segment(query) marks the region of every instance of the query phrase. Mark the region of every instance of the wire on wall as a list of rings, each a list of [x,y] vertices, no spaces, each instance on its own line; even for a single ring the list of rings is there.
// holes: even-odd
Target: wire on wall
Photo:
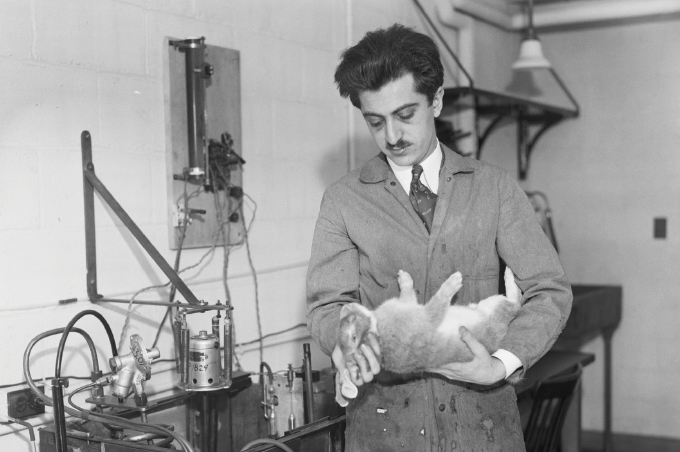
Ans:
[[[186,235],[187,227],[189,223],[189,196],[187,196],[187,189],[188,179],[185,178],[184,183],[183,193],[182,197],[184,201],[184,215],[182,218],[182,224],[173,270],[177,273],[179,269],[180,260]],[[175,309],[168,307],[156,333],[152,347],[156,347],[163,327],[168,317],[174,316]],[[173,303],[176,295],[176,286],[172,284],[168,300],[169,303]],[[171,323],[174,331],[175,328],[174,323]],[[197,190],[193,193],[197,193],[200,190]]]
[[[257,322],[259,341],[259,361],[264,363],[263,352],[263,338],[261,322],[261,317],[259,299],[259,293],[257,275],[252,258],[249,241],[249,226],[245,232],[245,242],[248,261],[251,269],[253,278],[255,295],[256,318]],[[257,208],[257,205],[252,198],[244,193],[245,196],[253,203],[254,207],[251,223],[254,219]],[[243,212],[242,207],[240,212]]]
[[[241,187],[236,187],[231,184],[231,167],[235,163],[227,158],[218,158],[214,154],[209,169],[209,179],[212,183],[208,186],[200,186],[193,194],[187,194],[187,183],[185,179],[184,192],[178,201],[183,200],[185,214],[183,220],[179,244],[176,256],[174,270],[179,274],[197,266],[209,255],[213,253],[221,238],[223,245],[222,281],[225,294],[225,304],[230,305],[232,301],[230,289],[228,284],[230,255],[233,250],[245,245],[250,272],[253,278],[255,297],[256,319],[258,334],[258,338],[254,341],[259,343],[260,362],[264,359],[262,326],[259,297],[259,285],[250,247],[249,234],[256,216],[257,204],[252,197],[242,191]],[[197,263],[184,269],[178,270],[181,255],[188,222],[189,201],[202,192],[212,192],[214,196],[215,213],[218,227],[214,235],[213,244]],[[121,332],[120,347],[124,345],[134,301],[138,295],[146,291],[165,287],[172,284],[168,282],[164,284],[149,286],[139,290],[130,299],[124,324]],[[244,228],[244,235],[243,240],[232,244],[230,235],[232,223],[237,214],[237,221],[243,222]],[[157,345],[165,324],[175,308],[168,308],[161,321],[156,332],[153,346]],[[253,206],[252,215],[246,226],[244,203],[246,197]],[[230,153],[232,144],[227,133],[223,140],[223,147]],[[237,370],[242,370],[237,354],[233,354]],[[170,302],[174,302],[175,287],[172,285],[169,298]],[[240,189],[240,196],[233,196],[232,189]],[[242,168],[242,160],[235,164]],[[236,334],[234,321],[233,334]]]

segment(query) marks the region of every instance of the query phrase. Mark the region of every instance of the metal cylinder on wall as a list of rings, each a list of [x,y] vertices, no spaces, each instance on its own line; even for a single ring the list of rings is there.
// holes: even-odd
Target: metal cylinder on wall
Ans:
[[[204,62],[205,46],[205,37],[191,38],[181,41],[185,54],[186,76],[187,113],[188,135],[188,154],[189,160],[188,175],[193,178],[202,178],[206,176],[206,129],[205,106],[205,78],[210,75],[206,70],[206,66]]]

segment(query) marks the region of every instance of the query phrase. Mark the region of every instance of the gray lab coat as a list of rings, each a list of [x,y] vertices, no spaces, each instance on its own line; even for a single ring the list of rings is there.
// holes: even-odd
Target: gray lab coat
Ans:
[[[537,221],[528,199],[515,180],[502,169],[470,158],[465,158],[442,146],[445,157],[440,176],[439,195],[431,235],[426,230],[382,153],[369,161],[362,169],[351,172],[326,190],[316,225],[307,282],[308,324],[312,336],[326,354],[331,354],[337,342],[340,306],[349,302],[359,302],[371,309],[398,294],[397,271],[402,269],[411,274],[421,303],[429,300],[448,276],[458,270],[463,274],[463,285],[453,302],[462,305],[477,302],[498,292],[499,255],[515,273],[517,282],[523,293],[523,305],[500,347],[515,354],[523,363],[522,373],[548,351],[563,328],[571,308],[572,296],[570,287],[556,253]],[[358,397],[347,406],[347,451],[523,451],[524,447],[514,389],[504,382],[486,387],[457,382],[429,373],[405,381],[382,371],[375,381],[361,387]]]

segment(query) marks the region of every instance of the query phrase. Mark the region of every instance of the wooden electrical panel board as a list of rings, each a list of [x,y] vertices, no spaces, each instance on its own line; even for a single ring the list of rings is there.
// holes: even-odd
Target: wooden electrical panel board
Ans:
[[[242,187],[242,165],[233,165],[229,171],[230,185],[236,188],[237,195],[231,196],[220,190],[207,191],[199,181],[185,182],[182,176],[189,163],[185,54],[171,43],[184,39],[167,37],[165,41],[165,92],[169,235],[170,249],[178,249],[185,215],[189,215],[190,221],[187,225],[182,248],[199,248],[225,245],[224,237],[228,237],[229,245],[241,244],[245,238],[242,203],[244,196],[238,196],[238,189]],[[220,142],[223,134],[227,133],[233,141],[232,149],[242,157],[240,75],[240,60],[239,51],[210,45],[206,37],[204,62],[212,66],[213,73],[206,81],[205,111],[206,139]],[[185,212],[185,195],[189,199],[188,206],[192,213]],[[225,233],[220,233],[221,227]]]

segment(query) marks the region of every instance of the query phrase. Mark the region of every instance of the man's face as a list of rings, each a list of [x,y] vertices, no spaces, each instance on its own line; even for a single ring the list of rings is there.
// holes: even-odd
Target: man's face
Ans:
[[[438,89],[431,106],[424,94],[416,92],[412,74],[409,73],[396,80],[388,83],[376,91],[364,91],[359,94],[360,108],[371,134],[383,153],[399,166],[410,166],[421,162],[434,151],[437,143],[434,120],[440,114],[442,106],[443,88]]]

